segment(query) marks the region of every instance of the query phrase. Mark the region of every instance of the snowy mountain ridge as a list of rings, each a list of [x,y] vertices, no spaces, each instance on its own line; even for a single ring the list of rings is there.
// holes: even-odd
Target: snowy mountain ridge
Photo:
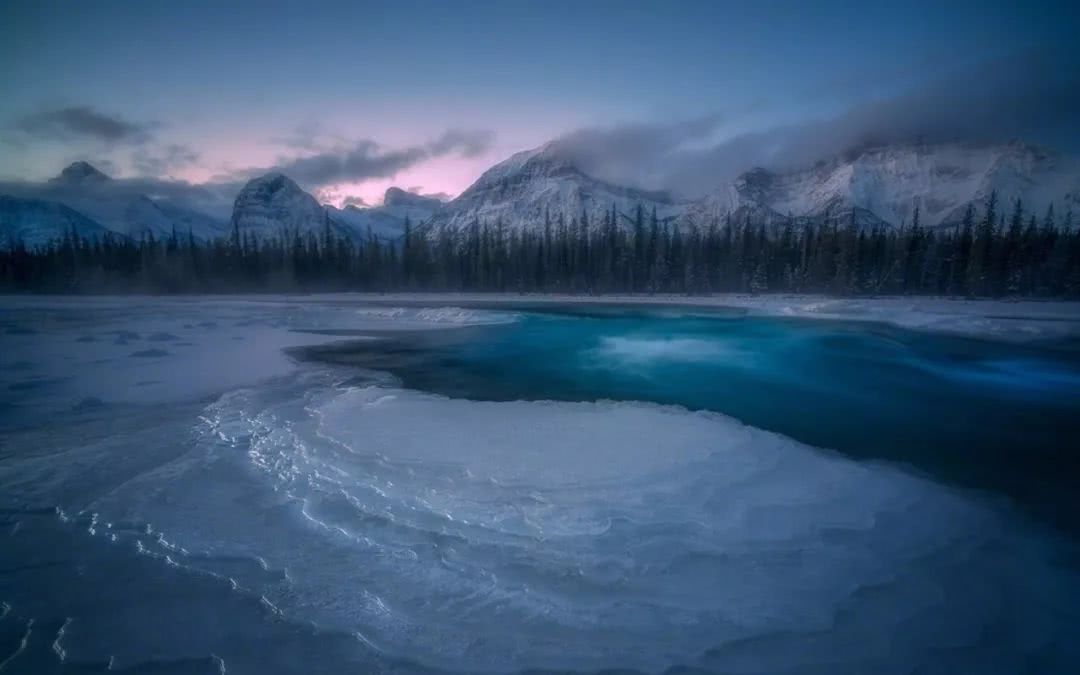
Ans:
[[[756,209],[772,221],[788,218],[820,220],[828,216],[842,220],[855,210],[859,225],[898,226],[911,223],[918,205],[922,226],[944,226],[959,223],[969,203],[981,208],[994,190],[1001,205],[1010,205],[1020,198],[1027,208],[1044,210],[1053,202],[1059,209],[1080,205],[1080,169],[1072,161],[1037,147],[1016,142],[1002,145],[976,145],[954,144],[893,146],[873,148],[794,171],[751,170],[707,196],[687,212],[696,223]]]
[[[51,181],[39,184],[15,184],[4,207],[5,233],[19,232],[27,241],[43,242],[77,222],[88,232],[98,231],[87,223],[133,238],[191,233],[196,239],[209,240],[228,234],[233,225],[264,238],[294,231],[322,233],[328,225],[337,235],[361,242],[371,235],[388,242],[401,237],[406,219],[430,235],[445,229],[455,233],[475,223],[501,223],[513,231],[542,228],[546,219],[580,219],[583,213],[596,226],[614,209],[621,227],[629,227],[639,205],[647,215],[654,209],[661,221],[686,226],[749,222],[774,226],[785,223],[855,222],[861,229],[910,225],[918,206],[922,226],[947,226],[959,223],[969,203],[981,210],[992,191],[998,194],[999,212],[1008,211],[1019,198],[1028,212],[1042,214],[1051,203],[1060,213],[1080,208],[1080,166],[1075,159],[1019,142],[999,144],[913,144],[867,148],[796,169],[751,168],[696,201],[607,182],[578,169],[553,143],[516,154],[488,169],[462,194],[448,203],[393,187],[386,191],[382,206],[338,208],[321,203],[284,174],[274,172],[249,180],[237,194],[229,222],[167,199],[133,192],[84,161],[73,163]]]
[[[325,207],[333,220],[349,228],[356,238],[366,239],[369,234],[383,240],[391,241],[403,235],[406,219],[414,226],[429,220],[444,205],[439,199],[411,193],[396,187],[386,189],[382,205],[376,206],[358,207],[352,204],[339,209],[329,205]]]
[[[536,149],[518,153],[491,168],[459,196],[434,214],[428,225],[431,232],[444,227],[459,231],[475,222],[488,223],[500,222],[513,229],[542,227],[547,217],[579,218],[584,213],[595,224],[614,208],[624,216],[634,212],[639,205],[648,212],[655,208],[660,220],[670,220],[682,214],[688,205],[666,193],[615,185],[587,175],[570,162],[559,155],[554,145],[549,144]]]
[[[297,231],[322,234],[328,226],[336,236],[361,241],[371,235],[383,240],[395,240],[403,234],[406,218],[415,223],[427,220],[441,204],[438,200],[408,193],[398,188],[388,189],[382,206],[360,208],[352,205],[339,209],[331,205],[323,205],[296,183],[281,173],[272,172],[252,179],[242,188],[235,201],[231,225],[239,228],[242,233],[251,232],[261,237],[276,236]]]
[[[108,231],[102,225],[78,212],[60,203],[46,200],[20,198],[7,195],[0,195],[0,248],[6,248],[20,242],[30,248],[44,245],[74,233],[84,237],[102,236]]]
[[[999,204],[1008,205],[1020,198],[1028,209],[1044,209],[1052,203],[1062,210],[1080,205],[1080,170],[1075,161],[1034,146],[1016,142],[996,145],[944,144],[914,144],[871,148],[823,161],[806,168],[782,170],[750,169],[698,200],[680,200],[666,194],[613,185],[587,175],[558,154],[551,144],[515,155],[485,172],[474,184],[432,217],[431,226],[459,230],[474,222],[489,223],[500,221],[514,229],[541,226],[546,214],[577,217],[585,211],[594,223],[613,207],[620,213],[620,223],[625,227],[639,204],[648,214],[654,207],[661,220],[702,226],[733,220],[775,225],[793,219],[796,223],[846,222],[853,217],[860,228],[896,227],[911,223],[917,205],[922,226],[944,226],[958,223],[969,203],[981,208],[992,191],[997,191]]]
[[[159,239],[170,236],[174,232],[185,236],[190,232],[196,239],[209,240],[222,235],[226,230],[224,220],[161,195],[153,196],[142,191],[142,185],[113,179],[87,162],[79,161],[69,165],[57,176],[43,183],[13,183],[2,186],[0,192],[22,200],[27,204],[39,201],[61,204],[114,233],[137,238],[151,235]],[[44,211],[34,208],[32,212],[20,217],[25,224],[31,222],[31,216],[46,219],[38,221],[43,234],[53,232],[65,222],[56,210]],[[48,219],[50,212],[60,220],[54,222]],[[41,239],[36,234],[31,239]]]

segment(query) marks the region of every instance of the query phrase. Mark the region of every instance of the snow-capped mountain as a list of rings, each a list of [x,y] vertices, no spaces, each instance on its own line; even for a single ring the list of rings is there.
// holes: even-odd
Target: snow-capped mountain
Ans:
[[[198,239],[207,240],[219,237],[228,232],[225,223],[206,214],[181,207],[167,200],[153,199],[141,194],[127,205],[122,220],[126,229],[125,234],[137,238],[151,234],[158,239],[170,236],[174,231],[181,236],[186,236],[189,232]]]
[[[1019,143],[997,145],[910,145],[875,148],[825,161],[805,169],[786,171],[751,170],[691,206],[686,217],[702,224],[731,215],[737,219],[749,212],[754,222],[782,222],[787,216],[816,222],[828,216],[845,222],[854,209],[859,226],[911,224],[915,207],[919,207],[921,224],[931,227],[958,223],[969,203],[981,208],[992,191],[997,191],[1000,208],[1007,210],[1019,197],[1028,209],[1045,210],[1052,201],[1059,209],[1076,204],[1080,189],[1080,175],[1074,162],[1039,148]]]
[[[36,199],[27,199],[4,195],[0,195],[0,247],[6,247],[12,243],[20,241],[28,247],[40,246],[59,239],[74,232],[81,236],[90,238],[103,235],[107,230],[102,225],[78,212],[60,203]]]
[[[444,205],[439,199],[411,193],[396,187],[392,187],[386,190],[382,206],[358,207],[354,205],[348,205],[341,209],[330,206],[326,207],[332,219],[348,227],[360,238],[367,238],[368,233],[382,240],[394,240],[403,235],[406,218],[414,225],[418,225],[429,220],[435,212]]]
[[[252,234],[260,238],[279,237],[283,235],[291,236],[294,232],[322,234],[328,225],[336,236],[354,237],[354,233],[341,223],[331,218],[327,209],[296,183],[281,173],[272,172],[253,179],[246,183],[236,197],[231,222],[231,227],[238,227],[242,234]]]
[[[1044,211],[1052,201],[1059,210],[1080,205],[1080,167],[1072,160],[1021,142],[995,145],[946,144],[894,146],[871,148],[823,161],[806,168],[784,170],[750,169],[698,200],[679,200],[666,194],[613,185],[585,174],[550,145],[515,155],[485,172],[471,187],[432,216],[431,225],[459,230],[475,221],[490,223],[500,221],[513,228],[542,226],[546,213],[576,218],[585,210],[594,223],[614,206],[625,228],[639,203],[648,213],[655,207],[661,220],[700,225],[731,220],[773,225],[789,221],[818,223],[827,218],[846,223],[853,217],[860,228],[910,225],[916,205],[924,227],[958,223],[969,203],[981,208],[992,191],[997,191],[1000,209],[1008,210],[1018,197],[1030,210]]]
[[[486,223],[500,222],[511,228],[526,228],[542,226],[548,213],[554,220],[560,213],[566,218],[578,218],[585,212],[593,224],[601,222],[605,213],[615,208],[625,225],[639,205],[649,212],[655,208],[660,219],[667,220],[681,215],[688,205],[666,193],[648,191],[610,184],[585,174],[572,163],[558,154],[554,146],[550,144],[537,149],[518,153],[491,168],[458,197],[434,214],[428,224],[432,232],[444,227],[457,231],[475,222]]]
[[[756,224],[821,222],[828,217],[845,224],[853,216],[862,228],[909,225],[918,206],[922,225],[933,227],[958,223],[969,203],[981,209],[992,191],[997,191],[1000,212],[1008,212],[1017,198],[1022,200],[1028,213],[1042,214],[1052,202],[1058,211],[1080,210],[1080,167],[1075,159],[1015,141],[1007,144],[914,144],[870,148],[826,160],[809,167],[783,170],[751,169],[698,200],[685,200],[663,193],[616,185],[588,175],[560,154],[555,143],[517,154],[489,169],[457,198],[447,203],[396,188],[387,189],[382,206],[337,208],[323,205],[283,174],[273,172],[249,181],[236,196],[230,222],[187,207],[162,194],[143,194],[144,183],[124,179],[114,180],[85,162],[75,162],[48,183],[5,183],[0,191],[12,195],[5,203],[5,238],[17,231],[28,242],[45,242],[72,221],[89,233],[103,227],[126,236],[164,238],[174,232],[208,240],[228,234],[233,224],[262,238],[289,231],[322,233],[328,225],[336,235],[359,241],[373,235],[388,242],[400,238],[407,217],[418,229],[434,233],[445,227],[457,232],[474,223],[502,223],[512,229],[541,228],[546,217],[579,218],[584,212],[595,225],[615,208],[621,226],[628,227],[639,205],[648,215],[654,208],[662,221],[698,225],[749,220]]]

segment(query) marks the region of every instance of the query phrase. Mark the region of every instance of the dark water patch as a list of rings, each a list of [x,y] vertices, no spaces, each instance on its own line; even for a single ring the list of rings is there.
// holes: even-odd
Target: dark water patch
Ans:
[[[155,332],[146,337],[146,341],[157,342],[169,342],[179,340],[179,337],[170,333],[164,332]]]
[[[79,343],[88,343],[97,342],[99,339],[91,335],[85,335],[78,337],[75,341]]]

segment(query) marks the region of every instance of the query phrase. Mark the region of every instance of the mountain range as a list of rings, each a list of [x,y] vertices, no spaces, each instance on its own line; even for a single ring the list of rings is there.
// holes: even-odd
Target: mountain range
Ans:
[[[610,183],[585,172],[561,154],[554,143],[516,154],[486,171],[470,187],[449,203],[396,188],[387,189],[380,207],[325,206],[281,172],[255,177],[240,188],[228,219],[167,196],[133,192],[86,162],[75,162],[45,184],[22,184],[21,194],[7,194],[0,203],[0,243],[20,238],[27,243],[43,243],[72,229],[87,235],[109,231],[137,238],[149,235],[162,238],[174,231],[207,240],[228,234],[234,227],[261,237],[294,231],[322,233],[328,227],[338,236],[359,240],[372,236],[389,241],[400,237],[407,219],[429,232],[458,231],[473,223],[501,223],[512,229],[542,227],[546,219],[587,217],[595,224],[614,210],[621,226],[629,226],[638,207],[666,222],[693,226],[744,220],[772,225],[784,222],[815,223],[830,218],[845,222],[852,218],[862,228],[910,225],[917,207],[924,227],[950,226],[959,222],[969,203],[981,207],[993,191],[1004,208],[1020,198],[1028,209],[1046,209],[1052,202],[1060,212],[1080,207],[1080,167],[1073,158],[1022,142],[997,144],[914,144],[867,148],[796,169],[776,170],[757,168],[744,172],[698,200]]]

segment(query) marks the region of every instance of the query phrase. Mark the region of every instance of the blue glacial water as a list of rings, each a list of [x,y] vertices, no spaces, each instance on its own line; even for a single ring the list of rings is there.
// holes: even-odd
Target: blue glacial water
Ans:
[[[349,298],[31,299],[0,299],[0,673],[1080,673],[1080,562],[1075,441],[1080,431],[1080,348],[1069,342],[1008,343],[915,332],[869,323],[777,319],[730,312],[563,307],[543,311],[371,306]]]
[[[834,449],[854,458],[890,460],[957,484],[1006,493],[1064,528],[1080,526],[1080,456],[1075,439],[1080,439],[1080,342],[1021,344],[909,331],[881,324],[751,317],[739,312],[644,311],[627,308],[569,309],[524,315],[516,322],[458,332],[407,336],[391,344],[332,347],[319,351],[333,360],[381,365],[402,379],[405,386],[455,397],[485,400],[646,401],[724,413],[753,426],[778,432],[817,447]]]

